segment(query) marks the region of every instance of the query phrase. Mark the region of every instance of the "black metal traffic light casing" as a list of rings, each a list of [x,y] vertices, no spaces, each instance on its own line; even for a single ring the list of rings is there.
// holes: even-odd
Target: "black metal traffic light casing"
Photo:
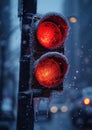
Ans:
[[[35,75],[35,69],[38,63],[41,58],[42,57],[47,54],[51,53],[56,54],[56,53],[60,54],[62,58],[64,58],[65,61],[67,65],[67,69],[68,68],[68,64],[67,59],[64,55],[64,43],[66,38],[68,34],[68,28],[69,28],[67,23],[64,17],[56,13],[50,13],[48,14],[47,14],[43,16],[35,15],[33,18],[32,26],[31,29],[32,27],[31,33],[32,31],[31,37],[32,35],[31,41],[32,45],[31,43],[32,49],[31,47],[32,53],[32,61],[31,59],[33,66],[33,68],[31,70],[32,76],[30,82],[31,89],[39,89],[43,91],[49,91],[54,90],[58,91],[63,90],[63,80],[56,85],[52,87],[44,87],[44,85],[40,84]],[[51,31],[53,30],[54,26],[55,23],[55,28],[57,26],[61,32],[61,34],[59,36],[61,36],[61,39],[59,37],[59,41],[60,40],[63,40],[59,42],[57,46],[53,47],[53,45],[51,46],[50,44],[51,48],[50,47],[46,47],[47,45],[45,46],[41,44],[38,37],[36,36],[40,33],[37,34],[38,29],[39,31],[39,26],[43,23],[44,25],[45,22],[47,24],[46,27],[47,30],[48,26],[51,26],[48,24],[54,23],[51,28]],[[57,31],[53,31],[54,36],[57,36],[57,35],[55,34],[60,32],[58,31],[58,29]],[[42,34],[41,32],[42,38],[46,36],[42,35],[44,32],[45,28],[44,26],[43,30]],[[50,33],[51,35],[51,33],[52,32],[48,33],[49,28],[46,33],[46,34],[48,37]],[[53,42],[53,44],[58,41],[57,37],[56,38],[56,40],[54,37],[55,42]],[[48,38],[47,36],[46,42],[48,42]],[[63,27],[62,25],[63,23]],[[59,64],[61,64],[60,62]]]

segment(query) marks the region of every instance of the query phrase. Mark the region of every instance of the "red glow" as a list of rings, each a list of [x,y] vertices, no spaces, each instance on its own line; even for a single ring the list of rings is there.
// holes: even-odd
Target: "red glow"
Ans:
[[[49,49],[54,48],[55,48],[61,44],[62,38],[62,34],[59,27],[55,24],[52,22],[42,22],[39,26],[38,30],[37,35],[39,41],[42,45],[43,46]]]
[[[52,15],[54,14],[50,15],[46,17],[44,17],[38,25],[37,32],[37,38],[40,44],[44,47],[48,49],[54,49],[58,47],[58,46],[62,46],[63,43],[66,38],[68,31],[68,27],[67,22],[63,19],[65,18],[58,16],[60,15]]]
[[[67,70],[68,65],[66,61],[64,61],[66,60],[58,56],[53,55],[55,56],[51,57],[53,56],[47,56],[41,59],[37,65],[35,70],[35,74],[36,78],[40,84],[44,86],[44,87],[51,88],[57,85],[62,81],[65,74]]]
[[[91,104],[90,103],[90,98],[85,98],[84,100],[84,104],[87,105]]]

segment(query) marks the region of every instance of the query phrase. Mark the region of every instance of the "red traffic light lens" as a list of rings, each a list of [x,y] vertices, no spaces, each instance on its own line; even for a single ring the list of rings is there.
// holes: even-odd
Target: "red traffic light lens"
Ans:
[[[67,35],[68,31],[68,25],[64,18],[59,15],[51,14],[52,15],[48,15],[44,17],[43,18],[38,25],[37,32],[37,38],[40,44],[44,47],[48,49],[53,49],[57,48],[57,47],[62,45]]]
[[[40,58],[40,59],[37,64],[35,68],[35,76],[37,80],[39,83],[40,84],[45,87],[48,88],[52,88],[58,85],[59,84],[60,84],[63,79],[68,67],[68,65],[66,60],[61,54],[57,53],[49,52],[51,53],[48,53]]]
[[[42,22],[39,26],[37,34],[38,35],[38,39],[39,41],[42,45],[43,46],[49,49],[52,49],[60,45],[62,38],[62,34],[59,27],[55,24],[52,22],[51,22],[45,21],[47,22]]]

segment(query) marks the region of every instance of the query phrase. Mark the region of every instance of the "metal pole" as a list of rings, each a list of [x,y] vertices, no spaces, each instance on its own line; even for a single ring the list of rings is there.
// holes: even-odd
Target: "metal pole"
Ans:
[[[18,98],[18,102],[17,117],[17,128],[15,129],[20,130],[33,130],[34,128],[34,113],[33,98],[31,94],[27,93],[24,93],[28,91],[29,91],[30,87],[29,89],[30,72],[30,27],[32,20],[28,18],[30,17],[34,14],[36,13],[36,7],[37,1],[35,0],[19,0],[19,16],[21,20],[21,27],[22,25],[21,34],[21,48],[20,61],[20,65],[19,82]]]
[[[1,104],[2,100],[3,96],[2,98],[3,94],[3,90],[4,84],[4,69],[5,55],[5,50],[6,46],[1,43],[2,44],[1,47],[1,67],[0,68],[1,68],[0,72],[1,70],[0,81],[0,113],[1,111]],[[1,116],[1,112],[0,114]]]

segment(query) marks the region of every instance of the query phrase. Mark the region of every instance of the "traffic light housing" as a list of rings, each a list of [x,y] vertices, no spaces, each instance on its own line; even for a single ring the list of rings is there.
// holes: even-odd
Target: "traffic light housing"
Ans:
[[[56,13],[49,13],[44,16],[38,17],[39,16],[34,16],[32,26],[32,32],[33,34],[31,39],[32,41],[32,46],[31,50],[32,56],[32,64],[30,65],[33,65],[31,83],[30,82],[32,90],[33,89],[50,90],[56,90],[58,91],[63,89],[63,81],[68,69],[68,64],[67,59],[64,55],[64,42],[68,34],[68,30],[69,28],[65,18],[60,15]]]

